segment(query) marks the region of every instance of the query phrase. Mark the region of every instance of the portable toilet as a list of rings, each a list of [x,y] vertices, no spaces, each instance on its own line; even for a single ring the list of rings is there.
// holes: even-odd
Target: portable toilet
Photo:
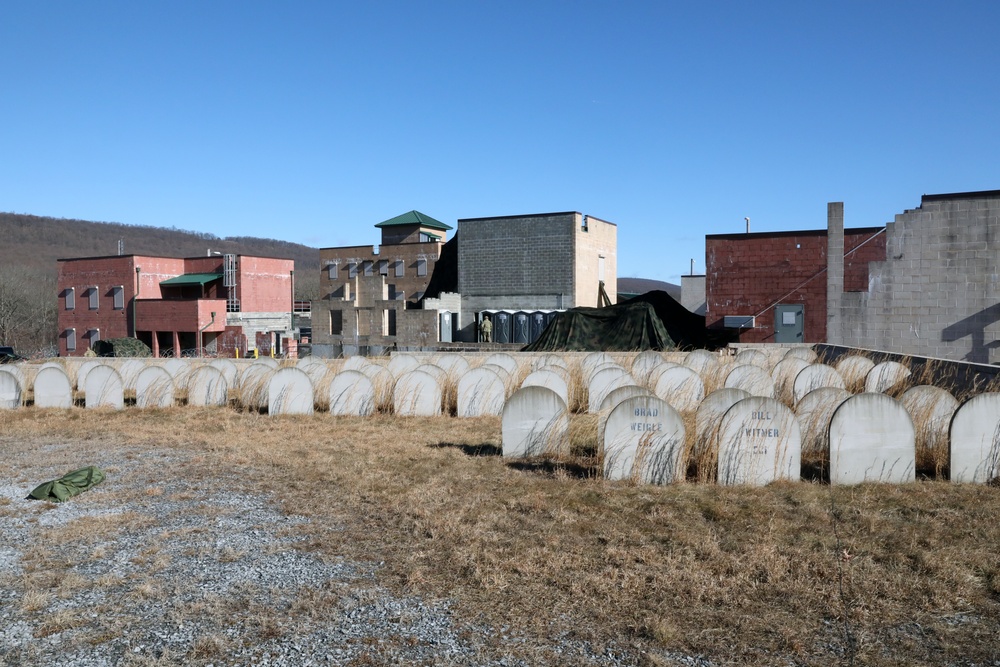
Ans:
[[[451,312],[446,310],[439,311],[439,342],[453,342],[453,316]]]
[[[511,313],[504,311],[497,311],[493,313],[493,341],[497,343],[512,343],[512,320]]]
[[[512,318],[513,326],[513,343],[526,344],[530,342],[529,335],[530,335],[529,322],[529,314],[523,311],[514,313]]]

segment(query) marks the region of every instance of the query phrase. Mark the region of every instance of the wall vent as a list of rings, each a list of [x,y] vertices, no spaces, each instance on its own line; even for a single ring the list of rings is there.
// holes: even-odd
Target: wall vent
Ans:
[[[724,316],[724,328],[745,329],[751,329],[755,327],[755,316]]]

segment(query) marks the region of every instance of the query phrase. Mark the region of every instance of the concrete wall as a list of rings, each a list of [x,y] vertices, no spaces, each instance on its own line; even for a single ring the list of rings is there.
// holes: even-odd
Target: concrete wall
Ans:
[[[924,356],[991,364],[1000,362],[1000,276],[998,272],[997,249],[1000,238],[1000,191],[923,196],[919,207],[895,216],[895,221],[886,226],[887,251],[884,260],[871,263],[867,291],[842,294],[839,309],[830,313],[831,319],[840,318],[837,335],[830,343]]]
[[[681,277],[681,304],[688,310],[693,313],[704,316],[706,307],[706,279],[705,275],[685,275]]]
[[[606,295],[613,304],[617,299],[617,225],[593,217],[576,214],[574,233],[575,246],[574,283],[575,288],[574,306],[599,307],[599,282],[604,281]]]

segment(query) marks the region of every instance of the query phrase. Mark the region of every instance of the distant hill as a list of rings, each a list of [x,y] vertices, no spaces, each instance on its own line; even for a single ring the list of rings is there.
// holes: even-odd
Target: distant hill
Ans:
[[[677,301],[681,302],[681,286],[666,282],[649,279],[635,278],[627,278],[619,277],[617,280],[617,289],[619,293],[639,295],[652,291],[663,291]]]
[[[56,259],[117,255],[119,240],[123,241],[125,254],[139,254],[184,257],[204,256],[208,251],[294,259],[296,272],[296,298],[308,300],[319,297],[319,249],[278,240],[249,237],[220,237],[210,234],[164,228],[35,216],[11,213],[0,213],[0,267],[22,273],[56,278],[57,270]]]

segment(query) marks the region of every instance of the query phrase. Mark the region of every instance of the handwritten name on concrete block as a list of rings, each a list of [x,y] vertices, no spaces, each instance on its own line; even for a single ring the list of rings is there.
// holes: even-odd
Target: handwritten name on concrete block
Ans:
[[[741,485],[762,486],[779,479],[798,480],[801,474],[801,443],[799,427],[794,415],[787,407],[772,398],[752,396],[734,404],[723,417],[719,428],[718,483],[725,485]]]
[[[653,396],[640,396],[627,399],[612,410],[604,426],[603,451],[605,477],[610,480],[630,479],[638,483],[657,484],[668,484],[683,479],[684,473],[683,453],[685,445],[685,432],[682,416],[664,401]]]

